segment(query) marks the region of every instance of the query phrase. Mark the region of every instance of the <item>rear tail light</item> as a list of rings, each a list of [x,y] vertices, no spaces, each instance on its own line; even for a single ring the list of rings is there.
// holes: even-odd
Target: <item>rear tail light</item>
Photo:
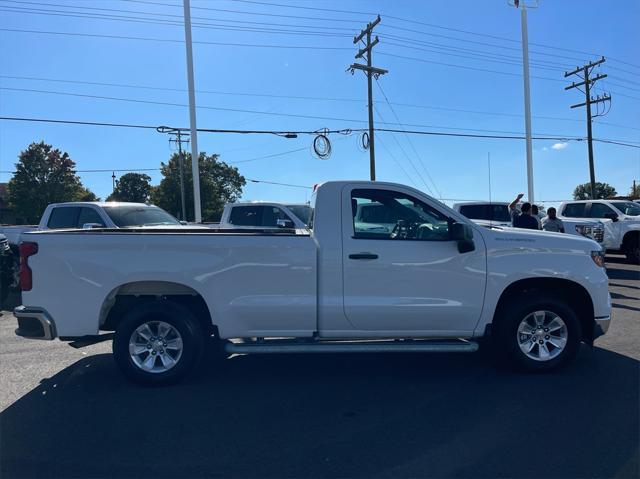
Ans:
[[[32,271],[28,263],[28,258],[38,252],[38,244],[31,242],[22,242],[19,247],[20,259],[20,269],[19,273],[20,283],[20,287],[22,291],[30,291],[32,288]]]

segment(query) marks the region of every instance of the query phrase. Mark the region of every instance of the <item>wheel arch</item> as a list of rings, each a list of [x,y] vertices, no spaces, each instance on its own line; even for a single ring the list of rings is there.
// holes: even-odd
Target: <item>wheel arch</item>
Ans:
[[[567,301],[576,312],[582,328],[582,340],[591,343],[593,339],[594,307],[592,299],[588,291],[583,286],[576,282],[568,279],[558,278],[528,278],[514,281],[502,291],[494,312],[493,319],[493,323],[499,320],[506,305],[514,298],[522,294],[536,294],[545,293]]]
[[[191,287],[177,282],[148,280],[150,281],[134,281],[120,285],[112,289],[103,301],[100,311],[99,320],[99,330],[113,331],[122,317],[128,310],[140,304],[153,301],[173,301],[188,307],[201,323],[205,331],[217,334],[217,328],[213,323],[213,317],[206,302],[201,294]]]

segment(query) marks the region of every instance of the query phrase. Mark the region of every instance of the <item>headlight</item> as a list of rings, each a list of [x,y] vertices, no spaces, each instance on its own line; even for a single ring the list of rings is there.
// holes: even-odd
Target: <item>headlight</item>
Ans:
[[[592,226],[590,225],[576,225],[575,228],[576,232],[586,237],[591,237],[592,235]]]
[[[595,264],[600,267],[605,267],[605,255],[604,251],[600,250],[601,251],[592,251],[591,253],[591,257]]]

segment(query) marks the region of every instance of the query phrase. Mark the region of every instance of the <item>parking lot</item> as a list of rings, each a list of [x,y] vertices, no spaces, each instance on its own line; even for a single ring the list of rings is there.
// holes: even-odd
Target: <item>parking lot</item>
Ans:
[[[168,388],[141,388],[126,381],[117,370],[110,354],[110,342],[76,350],[61,342],[28,341],[14,336],[15,320],[8,311],[0,318],[0,476],[5,477],[169,477],[373,477],[639,477],[640,373],[640,268],[626,264],[620,256],[607,256],[615,319],[608,334],[598,340],[594,349],[583,347],[576,362],[565,370],[549,375],[521,374],[494,367],[487,355],[359,355],[241,356],[208,365],[184,383]]]

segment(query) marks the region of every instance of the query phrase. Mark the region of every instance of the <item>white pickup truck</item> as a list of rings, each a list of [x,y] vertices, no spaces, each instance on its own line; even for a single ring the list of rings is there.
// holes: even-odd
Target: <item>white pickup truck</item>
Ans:
[[[560,206],[558,215],[563,221],[571,219],[589,218],[603,222],[604,227],[604,234],[603,249],[613,251],[619,251],[625,254],[629,262],[640,264],[640,205],[630,200],[623,200],[610,199],[606,200],[583,200],[563,202]]]
[[[10,245],[19,245],[22,234],[29,231],[40,230],[84,228],[98,228],[157,227],[179,227],[183,224],[168,213],[157,206],[140,203],[116,202],[67,202],[63,203],[53,203],[47,206],[38,225],[0,226],[0,233],[4,234],[8,240]]]
[[[459,212],[479,225],[487,227],[500,226],[511,226],[511,217],[509,211],[509,203],[505,202],[487,202],[476,201],[470,202],[455,203],[452,208],[456,211]],[[604,233],[604,226],[600,221],[587,219],[579,220],[575,219],[563,218],[563,222],[565,227],[565,233],[569,234],[580,235],[593,239],[599,243],[603,243]],[[538,219],[542,219],[545,215],[541,212]]]
[[[529,370],[553,370],[574,358],[582,341],[590,344],[610,327],[611,304],[601,247],[594,241],[581,237],[541,231],[483,228],[418,190],[388,182],[327,182],[317,189],[313,219],[308,230],[262,231],[102,229],[26,233],[21,248],[21,277],[24,305],[14,310],[19,325],[15,333],[26,338],[95,341],[111,337],[99,331],[113,331],[113,352],[117,364],[128,378],[146,384],[165,384],[179,379],[193,368],[210,338],[226,353],[401,352],[471,352],[477,350],[479,338],[491,337],[497,353],[513,364]],[[396,224],[390,231],[377,230],[353,219],[362,205],[382,205]]]

